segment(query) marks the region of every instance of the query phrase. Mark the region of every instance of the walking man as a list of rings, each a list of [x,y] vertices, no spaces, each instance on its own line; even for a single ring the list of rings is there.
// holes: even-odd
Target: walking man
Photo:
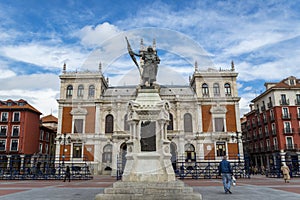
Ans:
[[[219,165],[219,175],[222,175],[222,180],[224,188],[225,194],[229,194],[228,193],[232,194],[232,192],[230,190],[232,180],[231,177],[233,173],[231,168],[230,163],[231,162],[227,161],[227,156],[224,156],[222,160]]]
[[[70,173],[70,168],[71,167],[67,166],[65,174],[64,181],[63,182],[67,181],[66,180],[67,178],[70,183],[70,178],[71,174]]]

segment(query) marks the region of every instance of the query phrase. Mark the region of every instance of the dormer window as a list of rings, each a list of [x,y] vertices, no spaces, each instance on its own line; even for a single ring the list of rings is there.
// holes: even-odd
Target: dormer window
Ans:
[[[220,91],[219,84],[218,83],[214,83],[213,86],[213,90],[214,96],[220,96]]]
[[[73,86],[72,85],[68,85],[67,87],[66,98],[71,98],[73,93]]]
[[[208,86],[205,82],[203,85],[202,83],[202,92],[203,96],[208,96],[209,95],[209,91]]]

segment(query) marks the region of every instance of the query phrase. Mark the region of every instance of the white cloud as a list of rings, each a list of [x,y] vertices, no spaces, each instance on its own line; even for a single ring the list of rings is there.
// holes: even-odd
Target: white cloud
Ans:
[[[120,30],[115,26],[107,22],[103,22],[105,23],[100,24],[95,27],[90,25],[88,25],[84,27],[76,33],[74,35],[79,37],[81,40],[82,45],[87,46],[95,47],[100,45],[102,44],[108,39],[115,36],[120,33]]]
[[[19,61],[32,64],[46,68],[62,68],[63,63],[67,63],[72,68],[80,67],[86,56],[84,52],[83,54],[80,49],[76,47],[71,47],[65,46],[65,47],[49,45],[49,46],[37,43],[30,43],[28,44],[13,45],[0,47],[0,53],[4,56]]]
[[[44,114],[42,115],[47,115],[52,113],[53,115],[57,116],[58,110],[58,105],[56,99],[58,96],[59,92],[56,90],[41,88],[43,89],[37,90],[22,90],[18,89],[8,90],[2,90],[0,94],[0,99],[3,100],[11,99],[14,100],[24,99],[25,100],[34,107],[42,113]]]
[[[13,90],[17,88],[19,90],[28,90],[29,87],[31,91],[46,89],[59,90],[59,79],[58,75],[54,74],[30,74],[32,75],[27,75],[11,76],[4,79],[0,79],[0,85],[5,86],[0,89],[5,90]]]
[[[253,87],[249,86],[242,89],[245,91],[249,91],[253,90]]]
[[[8,63],[0,60],[0,67],[1,65],[0,71],[0,75],[1,73],[0,79],[4,79],[16,76],[16,73],[9,69],[8,67]]]

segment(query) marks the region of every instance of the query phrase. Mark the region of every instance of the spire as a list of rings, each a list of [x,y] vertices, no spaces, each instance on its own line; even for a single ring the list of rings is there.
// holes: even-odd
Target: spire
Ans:
[[[63,67],[63,71],[61,72],[66,73],[66,63],[64,63]]]
[[[152,46],[154,51],[156,51],[156,41],[154,37],[153,41],[153,45]]]
[[[198,64],[196,60],[195,63],[195,72],[198,72]]]
[[[140,47],[140,51],[143,51],[144,50],[144,46],[143,39],[141,37]]]
[[[100,61],[99,66],[99,72],[102,73],[102,63]]]
[[[234,71],[235,71],[235,68],[234,63],[235,62],[231,61],[231,70]]]

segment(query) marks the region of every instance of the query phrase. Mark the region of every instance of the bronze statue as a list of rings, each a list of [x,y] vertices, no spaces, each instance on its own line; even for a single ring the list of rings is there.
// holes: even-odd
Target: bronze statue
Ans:
[[[150,46],[146,49],[148,50],[141,49],[138,54],[134,52],[132,50],[128,40],[125,36],[127,43],[127,47],[129,54],[137,67],[138,67],[142,81],[142,86],[153,86],[153,84],[156,80],[157,73],[158,69],[158,65],[160,62],[160,60],[157,54],[157,51],[153,49],[154,48]],[[139,66],[135,57],[136,56],[141,57],[141,66]]]

